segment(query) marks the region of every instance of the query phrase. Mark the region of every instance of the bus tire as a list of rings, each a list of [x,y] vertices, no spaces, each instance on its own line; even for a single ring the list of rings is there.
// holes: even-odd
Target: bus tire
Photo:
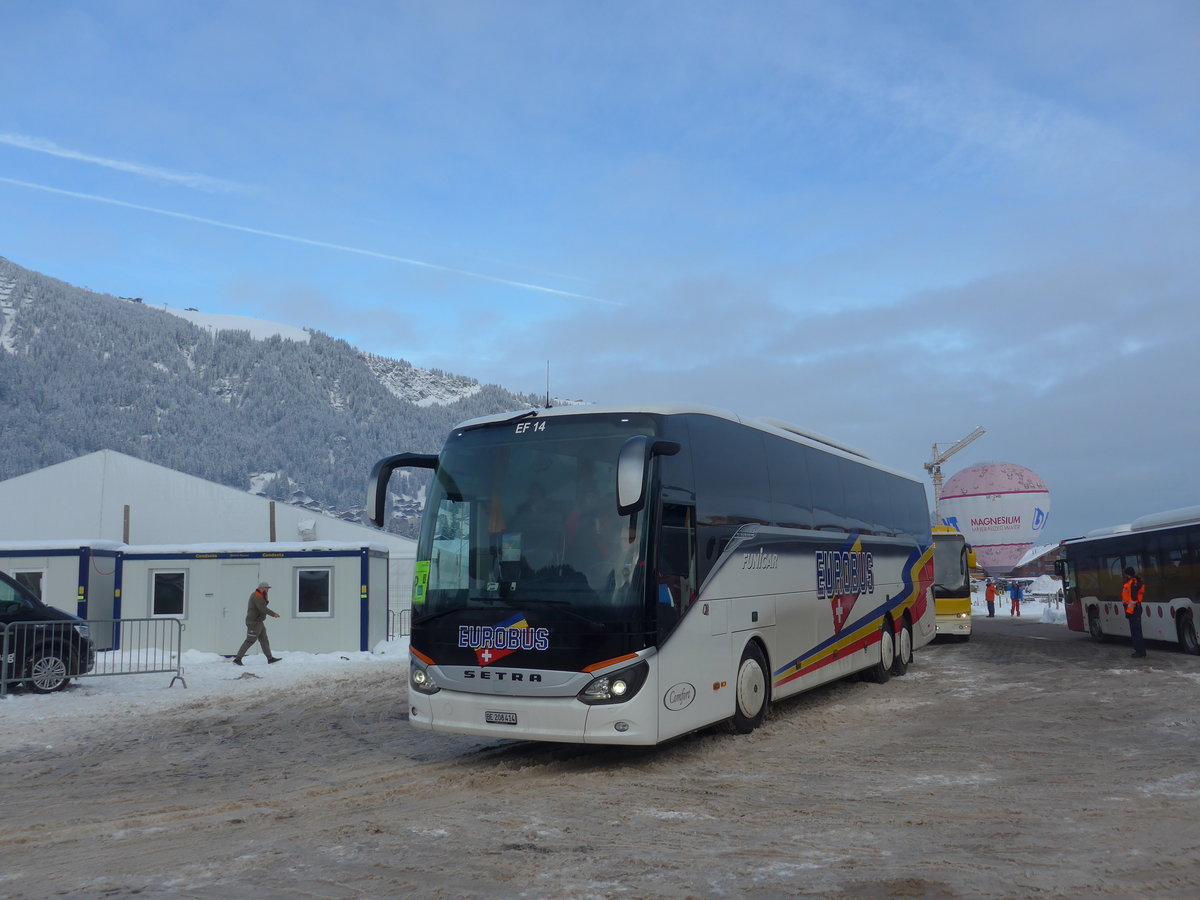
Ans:
[[[767,662],[760,646],[756,641],[751,641],[746,646],[741,657],[735,681],[735,712],[731,720],[734,731],[741,734],[750,733],[760,725],[765,717],[769,701],[769,687]]]
[[[906,674],[913,657],[913,648],[911,624],[906,615],[897,635],[894,660],[891,669],[891,674],[895,676],[902,676]]]
[[[890,679],[895,655],[895,646],[893,627],[890,618],[885,617],[881,627],[879,646],[880,659],[865,671],[865,679],[878,684],[884,684]]]
[[[1106,640],[1106,636],[1103,631],[1098,610],[1094,607],[1090,607],[1088,611],[1088,629],[1091,636],[1095,641],[1104,643]]]
[[[1197,640],[1197,636],[1192,615],[1186,612],[1180,614],[1177,623],[1180,644],[1183,652],[1193,655],[1200,655],[1200,645]]]

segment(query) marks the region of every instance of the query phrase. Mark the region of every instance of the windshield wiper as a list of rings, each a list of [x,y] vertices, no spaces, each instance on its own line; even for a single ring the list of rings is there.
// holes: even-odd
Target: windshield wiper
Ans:
[[[415,617],[412,624],[423,624],[449,615],[466,611],[472,608],[472,603],[493,603],[506,602],[504,598],[478,597],[470,597],[466,604],[435,612],[419,617]]]
[[[561,611],[597,630],[605,628],[604,624],[589,618],[574,610],[572,601],[567,600],[536,598],[516,598],[511,597],[489,598],[482,597],[471,599],[487,603],[501,603],[512,609],[517,609],[523,607],[551,607],[557,611]]]
[[[536,598],[524,598],[518,601],[510,601],[517,605],[522,604],[549,607],[565,612],[570,616],[596,629],[604,629],[604,624],[591,619],[574,610],[572,602],[567,600]]]
[[[504,420],[501,424],[508,424],[532,417],[536,417],[538,413],[537,409],[532,409],[525,412],[519,413],[508,419]]]
[[[419,617],[415,617],[412,622],[413,625],[422,624],[456,613],[461,612],[468,607],[456,607],[454,608],[435,612]]]

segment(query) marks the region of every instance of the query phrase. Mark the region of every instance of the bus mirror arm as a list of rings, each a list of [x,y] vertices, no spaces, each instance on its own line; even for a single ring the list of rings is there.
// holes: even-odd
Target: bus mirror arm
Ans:
[[[653,440],[644,435],[636,435],[626,440],[619,451],[616,475],[618,514],[624,516],[638,512],[644,505],[650,462],[654,456],[662,455],[666,456],[678,454],[682,448],[678,442],[666,440]]]
[[[377,461],[373,467],[368,480],[366,509],[372,523],[382,528],[384,523],[388,483],[395,469],[407,467],[436,469],[438,456],[434,454],[402,453]]]

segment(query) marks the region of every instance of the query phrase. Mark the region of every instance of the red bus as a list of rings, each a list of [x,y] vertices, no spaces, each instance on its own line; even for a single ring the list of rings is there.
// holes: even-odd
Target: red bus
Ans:
[[[1129,637],[1130,632],[1121,600],[1124,568],[1133,567],[1144,581],[1143,634],[1149,640],[1177,642],[1186,653],[1199,654],[1195,622],[1200,610],[1200,505],[1144,516],[1129,524],[1091,532],[1087,536],[1062,542],[1064,557],[1056,564],[1063,579],[1067,624],[1073,631],[1088,632],[1099,642],[1114,636]]]

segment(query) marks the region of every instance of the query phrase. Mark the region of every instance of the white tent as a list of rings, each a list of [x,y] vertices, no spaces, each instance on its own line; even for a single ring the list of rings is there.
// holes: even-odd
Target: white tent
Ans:
[[[389,554],[390,607],[397,612],[410,606],[415,541],[221,485],[110,450],[104,450],[0,482],[0,542],[109,540],[131,545],[318,541],[385,545]]]

